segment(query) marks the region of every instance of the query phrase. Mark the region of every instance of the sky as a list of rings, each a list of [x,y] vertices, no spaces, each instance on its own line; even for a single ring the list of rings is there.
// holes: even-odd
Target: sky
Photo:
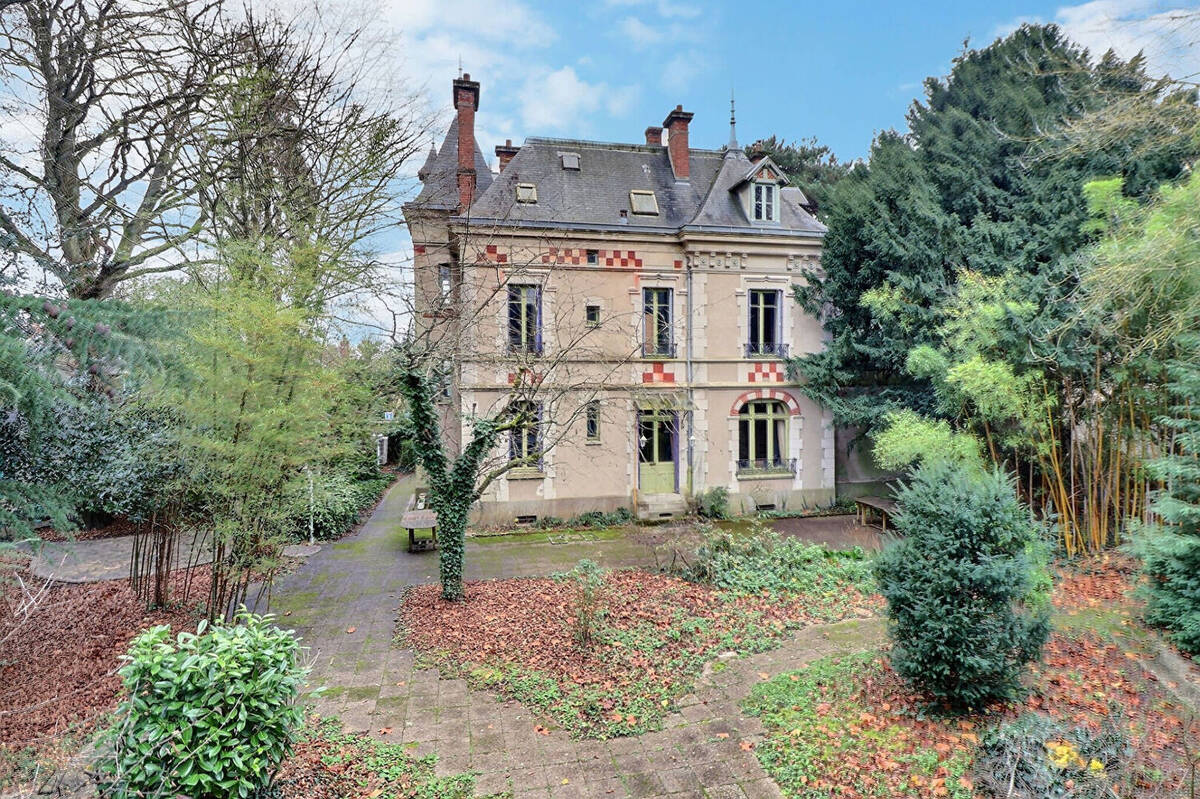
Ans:
[[[392,91],[417,95],[431,121],[430,135],[439,146],[452,115],[450,85],[461,69],[482,84],[476,134],[487,161],[495,168],[494,147],[511,138],[516,145],[529,135],[637,143],[643,141],[645,127],[660,124],[676,104],[695,114],[689,130],[692,147],[719,148],[728,141],[730,92],[735,93],[738,141],[744,145],[773,134],[789,141],[814,137],[843,161],[867,157],[874,135],[889,128],[903,130],[908,107],[924,95],[923,80],[946,75],[964,46],[983,47],[1026,22],[1056,23],[1097,57],[1110,48],[1126,59],[1143,50],[1152,72],[1200,81],[1200,17],[1180,22],[1179,10],[1200,10],[1200,2],[1171,3],[1160,0],[1102,0],[1068,6],[1042,0],[838,2],[730,2],[726,0],[591,0],[577,3],[534,0],[360,0],[374,31],[387,40],[376,74]],[[402,295],[410,277],[411,241],[400,224],[376,240]],[[374,325],[391,326],[390,303],[373,297],[351,315],[363,323],[351,337],[379,334]]]
[[[744,144],[772,133],[789,140],[816,137],[844,161],[866,156],[875,133],[890,128],[903,129],[907,108],[922,95],[925,77],[945,75],[965,42],[982,47],[1026,21],[1059,23],[1069,36],[1097,55],[1111,47],[1126,58],[1144,49],[1154,69],[1179,76],[1200,76],[1200,33],[1195,22],[1183,26],[1172,11],[1198,5],[1150,0],[1102,0],[1072,6],[1029,0],[954,3],[946,0],[891,0],[887,2],[684,2],[680,0],[597,0],[581,3],[522,0],[385,0],[380,20],[398,32],[399,70],[410,87],[424,94],[443,127],[449,116],[450,82],[461,67],[482,84],[477,130],[485,156],[494,164],[494,146],[511,137],[516,144],[528,135],[638,142],[647,125],[659,125],[676,103],[695,113],[690,136],[693,146],[718,148],[727,141],[730,91],[736,98],[739,140]]]

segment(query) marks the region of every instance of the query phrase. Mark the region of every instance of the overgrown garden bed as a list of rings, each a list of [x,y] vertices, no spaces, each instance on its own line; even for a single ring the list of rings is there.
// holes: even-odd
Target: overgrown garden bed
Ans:
[[[704,664],[722,651],[751,652],[772,648],[787,632],[814,623],[873,615],[880,603],[870,592],[869,562],[861,551],[832,553],[823,548],[769,536],[736,541],[728,536],[717,536],[702,550],[690,576],[706,578],[704,582],[635,570],[601,572],[585,562],[570,573],[549,578],[526,578],[468,583],[464,602],[444,602],[436,585],[413,588],[402,605],[400,635],[424,657],[445,671],[467,677],[475,687],[489,688],[516,699],[578,737],[607,737],[635,734],[658,728],[678,697],[688,692]]]
[[[946,796],[1014,796],[1131,797],[1186,796],[1200,738],[1200,723],[1145,665],[1149,653],[1136,644],[1142,634],[1131,627],[1126,563],[1118,559],[1095,560],[1062,572],[1054,598],[1057,630],[1046,644],[1042,661],[1026,679],[1028,694],[1020,701],[992,705],[983,713],[958,716],[932,704],[892,671],[885,650],[827,659],[759,684],[745,703],[747,711],[762,718],[769,732],[756,751],[761,763],[789,797]],[[1111,624],[1078,624],[1079,618],[1094,620],[1100,613],[1110,618]]]

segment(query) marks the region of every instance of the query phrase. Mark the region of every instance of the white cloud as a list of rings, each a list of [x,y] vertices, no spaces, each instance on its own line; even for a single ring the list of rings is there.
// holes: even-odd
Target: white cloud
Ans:
[[[681,92],[691,86],[704,69],[704,60],[698,52],[689,51],[674,56],[665,64],[660,75],[660,84],[665,90],[673,92]]]
[[[664,35],[661,29],[648,25],[637,17],[630,16],[622,19],[618,24],[619,32],[625,39],[636,47],[643,48],[662,42]]]
[[[559,69],[530,75],[519,95],[520,118],[524,125],[531,130],[556,130],[575,129],[581,118],[601,110],[616,117],[628,112],[636,98],[636,86],[613,87],[603,83],[590,83],[580,78],[573,67],[567,66]]]
[[[700,15],[702,10],[697,4],[685,2],[671,2],[671,0],[605,0],[605,5],[612,7],[640,7],[652,9],[665,18],[678,18],[691,19]]]
[[[1111,48],[1122,59],[1129,59],[1141,51],[1146,55],[1148,72],[1153,75],[1169,74],[1176,79],[1195,79],[1200,73],[1200,6],[1172,7],[1159,0],[1094,0],[1087,3],[1058,7],[1052,20],[1039,17],[1022,17],[997,27],[993,33],[997,36],[1005,36],[1024,23],[1055,22],[1072,40],[1088,49],[1092,56],[1098,58]]]

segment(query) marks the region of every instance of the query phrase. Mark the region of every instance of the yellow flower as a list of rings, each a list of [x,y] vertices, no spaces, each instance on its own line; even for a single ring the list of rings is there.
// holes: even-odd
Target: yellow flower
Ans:
[[[1066,768],[1074,764],[1083,766],[1082,761],[1075,746],[1071,742],[1057,741],[1050,741],[1045,744],[1050,762],[1058,768]]]
[[[1105,766],[1103,763],[1096,759],[1092,759],[1088,765],[1089,770],[1093,772],[1104,772]]]

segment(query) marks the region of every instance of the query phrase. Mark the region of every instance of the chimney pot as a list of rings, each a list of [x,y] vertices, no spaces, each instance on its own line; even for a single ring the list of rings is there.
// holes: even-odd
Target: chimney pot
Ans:
[[[660,146],[662,145],[662,138],[663,128],[658,126],[650,126],[645,129],[645,141],[647,145]]]
[[[663,124],[667,131],[667,146],[675,178],[681,181],[688,181],[690,177],[688,126],[694,114],[683,110],[681,105],[677,105],[667,116]]]
[[[499,170],[502,172],[521,148],[513,146],[511,139],[506,139],[505,145],[500,145],[495,147],[495,152],[497,156],[499,164]]]

